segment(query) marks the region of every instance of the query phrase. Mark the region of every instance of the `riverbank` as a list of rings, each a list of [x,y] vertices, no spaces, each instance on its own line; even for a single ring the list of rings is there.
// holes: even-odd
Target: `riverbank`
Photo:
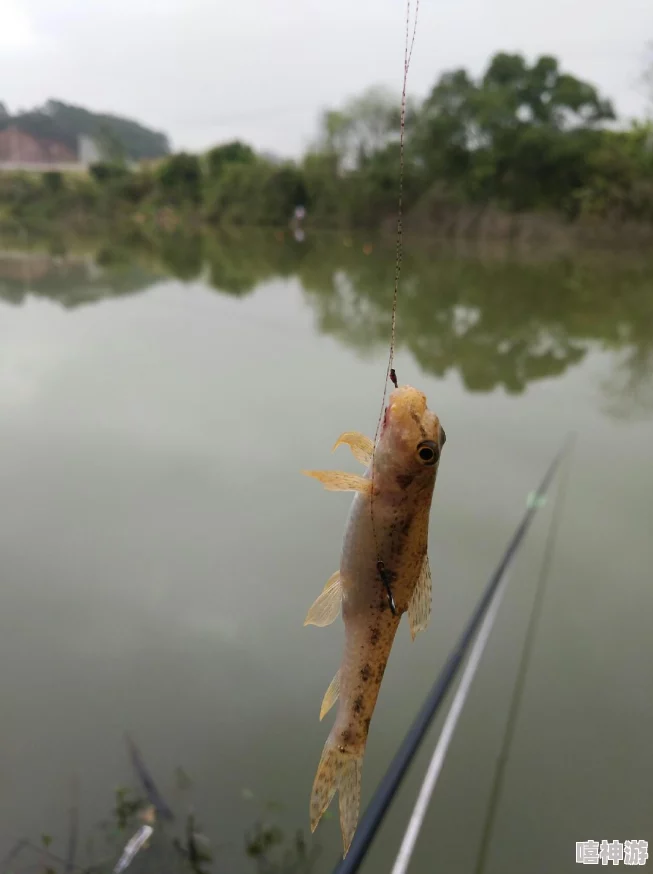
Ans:
[[[457,250],[478,250],[484,257],[511,256],[545,258],[595,249],[608,250],[616,254],[648,249],[653,243],[653,223],[585,216],[572,220],[552,212],[532,212],[510,213],[491,204],[476,207],[430,196],[423,199],[403,217],[404,242],[408,247],[455,246]],[[44,183],[32,179],[27,184],[37,189],[21,202],[7,197],[0,177],[0,236],[19,241],[27,239],[96,238],[140,241],[185,238],[194,235],[222,234],[239,236],[253,233],[293,236],[292,222],[286,221],[271,225],[264,223],[251,226],[244,222],[210,220],[201,208],[183,205],[147,203],[143,204],[110,204],[104,201],[93,181],[79,176],[74,180],[66,179],[63,190],[54,198],[40,196],[38,190]],[[376,225],[360,226],[346,224],[333,228],[309,216],[302,226],[303,231],[312,235],[382,240],[384,245],[394,245],[397,231],[397,214],[389,214]]]

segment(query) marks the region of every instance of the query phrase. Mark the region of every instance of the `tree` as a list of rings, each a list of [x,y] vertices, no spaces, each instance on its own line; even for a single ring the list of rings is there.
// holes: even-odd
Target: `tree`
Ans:
[[[157,170],[157,179],[165,199],[180,204],[187,202],[197,204],[201,201],[202,177],[200,162],[197,156],[182,152],[169,157]]]
[[[491,129],[502,120],[511,128],[523,122],[546,126],[561,130],[580,124],[590,126],[615,118],[614,110],[610,102],[601,98],[592,85],[560,71],[558,62],[553,56],[541,56],[530,68],[522,55],[499,53],[493,57],[480,85],[479,94],[485,122]],[[497,115],[496,111],[500,106],[504,113]]]
[[[348,101],[342,110],[325,112],[322,117],[318,141],[318,149],[337,156],[339,167],[354,168],[376,151],[384,147],[399,136],[401,105],[400,99],[385,88],[377,86],[369,89],[359,96]],[[406,126],[410,127],[415,115],[415,109],[412,103],[407,107]]]
[[[164,134],[150,129],[133,120],[107,113],[95,113],[81,107],[51,99],[33,112],[47,117],[64,131],[76,144],[80,135],[86,135],[97,139],[102,130],[109,131],[114,138],[121,143],[124,148],[126,156],[134,160],[157,158],[170,154],[170,146],[167,138]]]
[[[219,178],[210,186],[205,199],[207,217],[213,221],[237,224],[278,226],[287,224],[296,205],[307,203],[308,193],[302,171],[291,162],[278,166],[260,159],[253,162],[230,162],[225,165]]]
[[[206,155],[209,177],[218,178],[226,165],[232,163],[239,163],[250,164],[256,161],[256,155],[253,149],[248,145],[240,141],[235,140],[212,148]]]
[[[262,223],[262,216],[260,194],[268,180],[270,171],[267,165],[260,160],[251,164],[235,162],[227,164],[219,177],[208,189],[205,199],[207,217],[212,221],[246,225],[257,225]]]
[[[561,71],[555,58],[543,55],[530,66],[520,54],[499,53],[492,58],[485,73],[475,82],[464,69],[444,73],[421,108],[415,143],[418,159],[422,163],[428,182],[443,179],[469,199],[484,202],[494,199],[508,208],[525,209],[540,206],[564,207],[572,191],[585,183],[584,166],[587,149],[599,142],[602,123],[615,117],[612,105],[600,96],[593,86]]]

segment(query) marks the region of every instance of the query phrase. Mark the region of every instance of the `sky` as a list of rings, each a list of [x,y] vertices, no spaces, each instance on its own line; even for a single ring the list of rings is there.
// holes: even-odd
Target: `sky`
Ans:
[[[277,155],[298,156],[315,137],[321,110],[338,107],[373,84],[388,86],[400,94],[402,82],[406,0],[108,0],[0,0],[0,98],[11,111],[34,107],[51,97],[99,111],[108,111],[131,117],[167,134],[176,149],[201,150],[236,136]],[[626,118],[644,113],[647,98],[640,79],[653,35],[653,0],[453,0],[421,0],[415,45],[408,80],[408,93],[424,98],[442,71],[462,66],[478,75],[495,51],[519,51],[531,60],[540,54],[555,54],[568,71],[597,85]]]

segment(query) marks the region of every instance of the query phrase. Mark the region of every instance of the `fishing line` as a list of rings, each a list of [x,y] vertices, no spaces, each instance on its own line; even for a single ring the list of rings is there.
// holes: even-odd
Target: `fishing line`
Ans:
[[[395,616],[396,610],[391,588],[390,575],[380,558],[374,514],[374,482],[376,445],[384,415],[387,393],[387,386],[389,378],[396,388],[398,384],[397,377],[393,366],[396,340],[396,317],[398,293],[402,258],[403,232],[403,214],[404,147],[407,85],[407,78],[414,45],[419,11],[419,0],[416,1],[412,38],[410,36],[410,20],[411,0],[407,0],[404,57],[404,73],[400,117],[400,137],[399,184],[396,247],[395,272],[391,317],[391,331],[389,355],[384,384],[382,403],[374,438],[374,450],[372,455],[370,508],[371,524],[377,559],[377,569],[388,596],[388,600],[391,611]]]
[[[535,637],[540,617],[561,518],[565,501],[575,440],[575,434],[571,436],[565,468],[558,487],[544,550],[543,557],[519,666],[516,678],[503,740],[500,752],[496,762],[495,772],[475,868],[475,874],[481,874],[484,870],[496,813],[503,783],[505,769],[509,756],[517,718],[520,708],[525,682],[529,667]]]
[[[468,622],[452,650],[368,805],[356,831],[350,848],[345,858],[339,861],[334,870],[334,874],[352,874],[358,870],[379,828],[414,757],[456,676],[461,663],[492,601],[494,594],[523,541],[541,501],[535,500],[530,502],[497,567],[487,584]],[[535,494],[539,499],[545,495],[567,450],[567,440],[555,456]]]

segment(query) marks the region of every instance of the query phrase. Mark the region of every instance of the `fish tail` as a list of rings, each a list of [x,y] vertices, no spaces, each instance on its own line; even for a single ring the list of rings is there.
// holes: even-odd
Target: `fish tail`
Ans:
[[[355,753],[338,746],[330,735],[324,747],[313,785],[310,805],[311,831],[314,832],[319,822],[332,800],[337,790],[339,794],[340,823],[344,849],[343,858],[347,854],[357,826],[360,804],[362,763],[364,752]]]

